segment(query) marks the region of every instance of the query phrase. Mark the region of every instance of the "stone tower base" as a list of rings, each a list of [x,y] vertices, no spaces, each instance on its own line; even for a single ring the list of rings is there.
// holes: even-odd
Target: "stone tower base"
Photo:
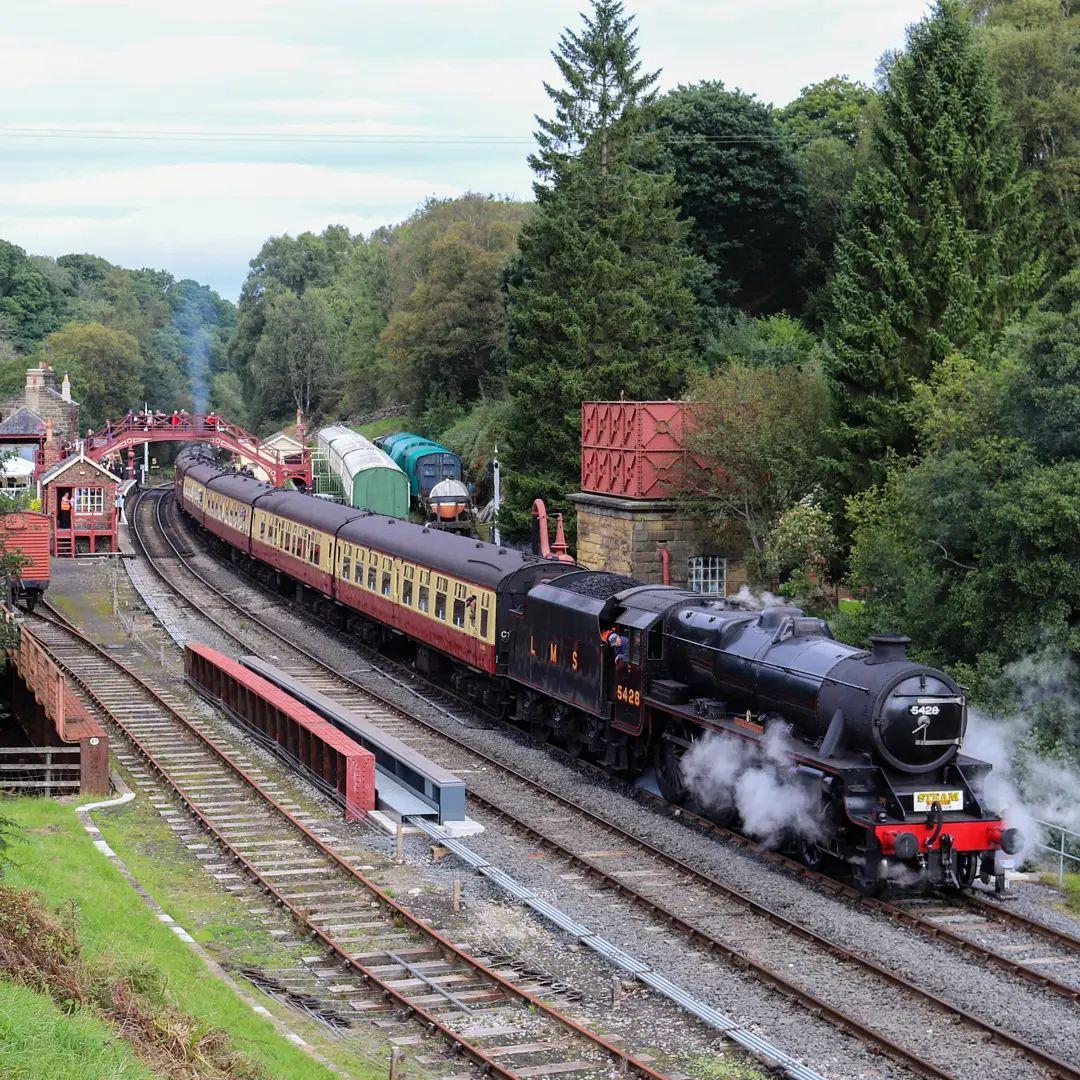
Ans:
[[[639,500],[582,492],[568,495],[577,508],[577,561],[587,567],[631,576],[648,583],[660,583],[662,579],[661,547],[666,547],[670,554],[671,584],[680,587],[687,586],[688,559],[701,555],[725,555],[707,542],[694,519],[668,500]],[[726,571],[726,594],[733,595],[747,582],[742,563],[728,557]]]

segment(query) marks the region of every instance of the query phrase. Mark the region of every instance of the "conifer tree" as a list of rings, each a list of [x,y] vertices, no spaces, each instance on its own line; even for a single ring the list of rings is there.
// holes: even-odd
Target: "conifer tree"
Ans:
[[[837,247],[828,329],[833,355],[829,368],[834,390],[837,495],[857,491],[882,478],[887,450],[908,454],[914,445],[905,406],[913,380],[925,380],[947,355],[961,349],[975,355],[995,338],[1009,317],[1033,298],[1041,276],[1041,263],[1035,252],[1030,179],[1021,174],[1017,145],[1009,136],[995,81],[974,41],[964,10],[957,0],[940,0],[932,14],[909,30],[907,48],[890,70],[873,142],[878,165],[859,175],[846,207],[844,228]]]
[[[679,392],[691,360],[698,315],[688,282],[701,268],[686,246],[686,224],[679,221],[673,178],[635,168],[628,144],[637,124],[636,104],[657,77],[641,75],[633,33],[619,3],[595,0],[583,35],[564,34],[560,47],[567,90],[548,90],[557,106],[556,121],[542,122],[532,166],[551,187],[538,185],[539,206],[520,234],[518,254],[508,273],[508,360],[511,419],[505,457],[507,496],[501,515],[502,529],[513,538],[528,535],[532,500],[541,496],[555,509],[572,510],[563,497],[579,485],[581,401],[588,399],[668,397]]]
[[[592,14],[582,14],[583,32],[565,29],[557,47],[551,54],[567,85],[555,88],[545,81],[544,89],[555,105],[555,116],[550,120],[536,117],[540,129],[534,133],[539,148],[528,160],[542,182],[535,184],[538,198],[542,198],[549,185],[557,182],[564,167],[597,135],[601,168],[608,165],[614,149],[610,143],[612,126],[624,118],[629,108],[653,102],[656,95],[653,89],[660,72],[642,73],[636,44],[637,28],[632,28],[633,16],[626,16],[620,0],[592,0]]]

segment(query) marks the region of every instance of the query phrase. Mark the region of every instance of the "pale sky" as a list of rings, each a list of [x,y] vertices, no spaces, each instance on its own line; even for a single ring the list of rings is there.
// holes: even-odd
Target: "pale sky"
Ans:
[[[541,83],[557,76],[549,54],[564,26],[576,23],[581,0],[396,0],[0,0],[0,236],[40,255],[90,251],[125,266],[157,266],[206,283],[235,300],[251,259],[267,236],[343,224],[361,232],[403,219],[427,194],[454,195],[469,190],[530,197],[531,175],[525,164],[536,112],[550,113]],[[627,0],[637,18],[642,59],[651,69],[662,68],[661,86],[716,78],[779,105],[795,97],[802,86],[839,73],[870,83],[879,54],[903,44],[904,28],[927,11],[924,0]]]

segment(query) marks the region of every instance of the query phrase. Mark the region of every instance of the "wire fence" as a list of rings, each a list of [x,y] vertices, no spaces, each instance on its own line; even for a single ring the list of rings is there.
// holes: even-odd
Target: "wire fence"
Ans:
[[[1058,823],[1035,818],[1036,823],[1042,828],[1042,837],[1046,842],[1037,841],[1035,846],[1040,853],[1040,861],[1057,866],[1058,884],[1063,888],[1066,872],[1080,872],[1080,833],[1069,829]]]

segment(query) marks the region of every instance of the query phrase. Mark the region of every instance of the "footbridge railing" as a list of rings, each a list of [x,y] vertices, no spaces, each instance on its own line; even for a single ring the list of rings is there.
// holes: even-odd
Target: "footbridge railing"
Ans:
[[[167,413],[146,411],[138,413],[130,412],[116,423],[108,422],[98,431],[89,433],[79,445],[70,447],[69,452],[74,453],[81,449],[91,460],[100,461],[147,442],[193,442],[206,443],[233,453],[249,466],[263,473],[274,486],[283,486],[288,480],[299,481],[305,488],[312,484],[311,453],[305,446],[298,450],[284,449],[271,445],[238,425],[214,414],[194,415],[184,412]]]

